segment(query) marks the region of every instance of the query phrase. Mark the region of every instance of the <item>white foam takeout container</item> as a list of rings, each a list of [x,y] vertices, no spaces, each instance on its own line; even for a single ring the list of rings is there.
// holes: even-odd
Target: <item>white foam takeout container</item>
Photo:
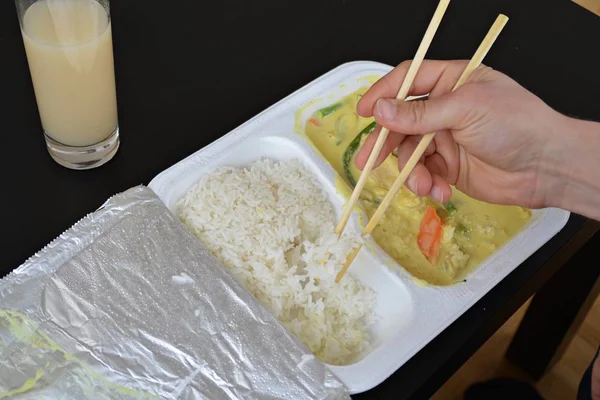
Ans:
[[[357,362],[347,366],[328,366],[342,380],[352,394],[368,390],[381,383],[531,255],[563,228],[569,217],[569,212],[557,209],[534,210],[532,220],[526,228],[467,277],[467,282],[448,287],[429,287],[417,284],[410,275],[376,245],[365,246],[353,263],[350,272],[377,293],[377,303],[375,311],[381,318],[372,329],[372,349]],[[203,175],[221,165],[244,166],[262,158],[281,160],[299,157],[316,175],[334,204],[339,219],[345,198],[336,191],[335,177],[337,173],[304,139],[294,133],[296,111],[313,101],[302,113],[300,121],[305,122],[314,111],[368,84],[364,77],[375,75],[381,76],[391,70],[390,66],[374,62],[351,62],[338,67],[303,87],[224,136],[159,174],[149,185],[173,213],[175,212],[177,200]],[[346,229],[359,230],[358,217],[356,212]]]

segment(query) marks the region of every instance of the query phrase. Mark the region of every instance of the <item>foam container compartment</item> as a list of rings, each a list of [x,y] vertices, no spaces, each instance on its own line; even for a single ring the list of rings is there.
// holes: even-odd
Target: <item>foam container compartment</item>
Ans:
[[[416,283],[410,275],[376,245],[371,238],[355,260],[349,272],[377,292],[376,312],[380,318],[378,323],[372,327],[372,348],[358,361],[348,366],[328,366],[343,381],[352,394],[366,391],[381,383],[539,248],[563,228],[569,217],[569,212],[557,209],[534,210],[532,220],[523,231],[468,275],[466,283],[445,287],[422,286]],[[306,167],[314,172],[335,206],[339,219],[342,207],[346,200],[336,189],[335,178],[337,173],[303,138],[295,133],[296,113],[301,109],[300,120],[303,125],[314,111],[368,84],[364,77],[375,75],[381,76],[391,70],[390,66],[374,62],[361,61],[344,64],[325,74],[272,106],[234,130],[159,174],[149,185],[163,201],[171,211],[175,212],[177,200],[203,175],[221,165],[244,166],[263,158],[282,160],[293,158],[301,159]],[[358,213],[354,213],[347,229],[359,230]]]

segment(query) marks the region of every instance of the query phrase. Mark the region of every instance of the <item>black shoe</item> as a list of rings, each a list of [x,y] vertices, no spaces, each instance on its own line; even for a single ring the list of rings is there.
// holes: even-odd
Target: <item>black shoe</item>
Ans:
[[[543,400],[543,397],[537,392],[535,388],[526,382],[511,378],[496,378],[491,380],[475,384],[471,386],[465,391],[464,400],[507,400]]]

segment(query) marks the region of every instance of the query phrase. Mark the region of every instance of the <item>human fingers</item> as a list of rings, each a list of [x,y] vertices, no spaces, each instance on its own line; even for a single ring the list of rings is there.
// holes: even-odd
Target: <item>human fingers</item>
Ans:
[[[430,192],[427,195],[433,200],[438,202],[443,203],[449,200],[452,195],[452,191],[450,186],[446,180],[441,176],[437,174],[433,173],[428,169],[432,176],[432,184]]]
[[[468,119],[474,112],[469,96],[456,93],[447,93],[427,100],[417,100],[408,102],[391,99],[379,99],[376,104],[374,114],[375,120],[381,125],[394,132],[400,132],[406,135],[421,135],[446,130],[462,129]]]
[[[467,65],[468,61],[464,60],[443,61],[433,60],[424,60],[420,67],[408,95],[421,95],[430,93],[434,95],[442,93],[450,92]],[[398,92],[402,84],[410,66],[412,60],[408,60],[403,62],[387,74],[378,80],[362,97],[357,106],[357,113],[364,117],[369,117],[373,116],[373,110],[377,101],[382,98],[396,98]]]
[[[419,161],[409,176],[405,184],[409,190],[410,190],[418,196],[424,196],[429,194],[433,183],[431,174],[424,163],[425,155]],[[400,171],[402,170],[418,145],[417,137],[412,137],[404,140],[398,149],[398,167]],[[426,151],[426,155],[434,151],[432,143]]]
[[[372,151],[381,131],[381,127],[378,127],[375,132],[371,133],[367,138],[357,154],[355,158],[355,164],[358,169],[362,171]],[[381,150],[377,158],[373,168],[378,167],[389,155],[395,149],[401,144],[405,137],[406,136],[395,132],[390,132],[387,137]]]

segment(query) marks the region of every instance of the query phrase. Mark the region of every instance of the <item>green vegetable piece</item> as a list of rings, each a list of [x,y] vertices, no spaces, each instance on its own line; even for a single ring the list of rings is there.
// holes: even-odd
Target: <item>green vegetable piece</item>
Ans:
[[[435,207],[436,211],[436,212],[442,221],[442,222],[446,223],[450,216],[449,212],[444,208],[440,207]]]
[[[366,126],[352,141],[348,146],[343,155],[342,163],[344,172],[348,181],[352,187],[355,187],[357,183],[351,172],[350,167],[350,163],[351,163],[355,153],[359,147],[363,136],[369,134],[373,132],[377,124],[374,120],[373,122]]]
[[[444,203],[444,207],[449,214],[449,215],[453,216],[452,215],[457,212],[457,208],[456,207],[452,201],[448,201]]]
[[[337,103],[336,103],[318,110],[316,114],[320,117],[318,118],[323,118],[333,113],[342,107],[343,103],[339,102]]]
[[[456,232],[466,236],[467,235],[469,235],[470,231],[470,230],[467,226],[462,223],[458,223],[455,230],[456,230]]]

